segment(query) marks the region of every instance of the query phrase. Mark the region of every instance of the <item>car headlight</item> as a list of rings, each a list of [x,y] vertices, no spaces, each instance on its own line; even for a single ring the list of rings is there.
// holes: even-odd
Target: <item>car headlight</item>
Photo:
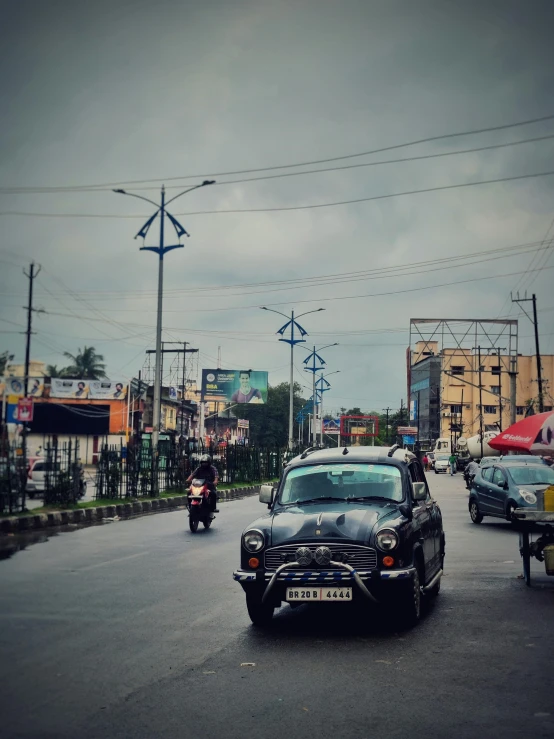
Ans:
[[[251,530],[246,532],[243,536],[243,545],[246,550],[250,552],[259,552],[263,548],[264,544],[264,538],[261,532],[255,530]]]
[[[531,504],[535,504],[537,501],[536,495],[533,492],[527,491],[523,489],[519,489],[519,493],[526,503]]]
[[[394,549],[398,546],[399,540],[397,534],[391,529],[383,529],[377,533],[376,538],[376,543],[379,549],[383,551],[390,551]]]

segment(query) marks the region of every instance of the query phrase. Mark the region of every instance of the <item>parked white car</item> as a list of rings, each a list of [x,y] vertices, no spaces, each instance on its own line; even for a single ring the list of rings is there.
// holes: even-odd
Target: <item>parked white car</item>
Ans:
[[[36,493],[44,493],[46,482],[46,475],[47,469],[51,476],[55,475],[59,470],[59,465],[42,459],[36,459],[32,464],[29,470],[26,489],[29,497],[33,498]]]
[[[447,473],[449,470],[450,465],[449,464],[449,455],[443,454],[437,454],[435,458],[435,462],[434,467],[435,473],[438,474],[442,472]]]

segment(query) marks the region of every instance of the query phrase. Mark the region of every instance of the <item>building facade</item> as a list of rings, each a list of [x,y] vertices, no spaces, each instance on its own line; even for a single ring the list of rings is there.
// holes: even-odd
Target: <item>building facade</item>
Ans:
[[[411,423],[419,426],[419,438],[423,447],[431,446],[438,437],[456,439],[461,436],[470,437],[480,432],[481,428],[485,431],[504,430],[509,426],[514,415],[516,420],[522,419],[532,405],[534,412],[538,412],[538,388],[536,359],[534,355],[517,355],[516,367],[511,368],[511,357],[499,351],[483,353],[471,349],[449,348],[440,349],[437,341],[420,341],[408,355],[408,380],[410,400]],[[541,359],[544,410],[552,410],[554,403],[554,355],[543,355]],[[512,410],[512,370],[515,370],[515,414]]]

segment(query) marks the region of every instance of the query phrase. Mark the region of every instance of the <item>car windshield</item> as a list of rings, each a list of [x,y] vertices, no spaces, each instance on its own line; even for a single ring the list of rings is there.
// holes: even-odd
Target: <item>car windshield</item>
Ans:
[[[541,464],[537,465],[517,467],[510,465],[509,469],[509,473],[516,485],[527,485],[554,484],[554,470],[547,466]]]
[[[436,456],[436,461],[447,461],[449,460],[449,456],[447,455],[441,454]]]
[[[379,498],[399,502],[403,499],[402,483],[400,470],[395,466],[384,464],[332,463],[295,468],[288,471],[279,501],[282,504],[330,499],[348,500],[353,499],[375,499]]]

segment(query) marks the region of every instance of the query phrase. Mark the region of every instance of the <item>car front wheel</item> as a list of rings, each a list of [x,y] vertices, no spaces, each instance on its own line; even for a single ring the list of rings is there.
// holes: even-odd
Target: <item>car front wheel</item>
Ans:
[[[419,574],[416,570],[410,580],[400,586],[393,603],[395,620],[401,628],[410,628],[417,624],[421,617],[422,600],[421,585]]]
[[[514,516],[514,512],[517,506],[513,501],[509,501],[506,510],[506,518],[513,526],[517,526],[519,520]]]
[[[269,625],[273,617],[274,609],[274,605],[262,602],[262,597],[258,592],[254,593],[246,592],[246,603],[249,616],[252,622],[255,626],[262,627]]]

